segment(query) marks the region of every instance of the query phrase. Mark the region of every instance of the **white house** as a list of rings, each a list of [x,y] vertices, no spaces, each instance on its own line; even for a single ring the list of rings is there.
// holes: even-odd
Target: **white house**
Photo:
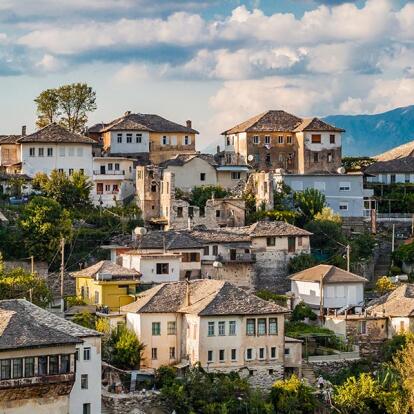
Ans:
[[[364,285],[367,281],[365,278],[331,265],[319,265],[306,269],[289,277],[291,281],[291,290],[294,295],[296,304],[302,301],[315,309],[336,309],[363,304],[364,298]]]
[[[385,184],[385,185],[401,183],[414,183],[414,157],[410,156],[384,161],[379,161],[366,168],[365,172],[367,175],[367,182],[375,184]]]
[[[111,207],[129,198],[133,198],[135,194],[135,173],[133,160],[125,157],[114,157],[97,157],[93,158],[93,180],[92,199],[94,204],[100,206]]]

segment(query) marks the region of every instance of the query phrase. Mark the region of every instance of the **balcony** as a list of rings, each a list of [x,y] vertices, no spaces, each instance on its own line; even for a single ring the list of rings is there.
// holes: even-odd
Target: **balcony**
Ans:
[[[93,173],[93,179],[96,180],[120,180],[125,179],[126,174],[125,170],[112,170],[108,171],[108,170],[104,171],[98,170],[94,170]]]
[[[0,390],[4,390],[8,389],[26,387],[30,386],[34,386],[58,384],[65,384],[72,385],[75,381],[75,373],[65,373],[67,374],[46,375],[42,376],[38,376],[27,378],[10,379],[4,380],[0,380]]]
[[[256,255],[253,253],[239,253],[235,254],[223,255],[216,256],[216,261],[218,261],[224,263],[252,263],[256,262]]]

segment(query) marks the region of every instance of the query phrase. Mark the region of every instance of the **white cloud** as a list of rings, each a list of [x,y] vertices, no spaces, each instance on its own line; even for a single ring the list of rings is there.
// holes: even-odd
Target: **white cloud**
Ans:
[[[340,113],[347,114],[360,114],[364,112],[365,111],[364,104],[362,98],[358,98],[348,97],[345,101],[340,104],[339,109]]]
[[[63,62],[55,57],[55,56],[49,54],[45,54],[42,58],[41,60],[36,63],[36,67],[42,72],[55,72],[63,68],[64,66]]]

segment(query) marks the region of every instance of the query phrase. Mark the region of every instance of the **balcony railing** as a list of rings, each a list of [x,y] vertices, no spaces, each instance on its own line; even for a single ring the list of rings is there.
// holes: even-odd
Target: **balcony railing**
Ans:
[[[220,255],[216,257],[216,260],[221,262],[224,263],[232,263],[230,262],[237,263],[252,263],[256,261],[256,255],[253,253],[237,253],[239,254],[231,255],[233,254],[225,255]]]
[[[125,175],[125,170],[108,170],[102,171],[98,170],[94,170],[93,173],[95,175]]]
[[[39,376],[39,375],[33,377],[27,378],[4,379],[0,380],[0,389],[18,388],[28,386],[40,385],[62,383],[74,383],[75,379],[75,373],[67,373],[65,374],[57,374],[53,375],[51,374]]]

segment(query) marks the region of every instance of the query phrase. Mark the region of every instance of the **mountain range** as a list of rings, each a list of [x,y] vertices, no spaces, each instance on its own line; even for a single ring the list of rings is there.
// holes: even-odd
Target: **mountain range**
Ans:
[[[333,115],[322,118],[327,122],[341,128],[346,129],[342,143],[343,155],[348,156],[371,156],[379,154],[392,148],[414,140],[414,105],[394,109],[383,113],[370,115]]]

